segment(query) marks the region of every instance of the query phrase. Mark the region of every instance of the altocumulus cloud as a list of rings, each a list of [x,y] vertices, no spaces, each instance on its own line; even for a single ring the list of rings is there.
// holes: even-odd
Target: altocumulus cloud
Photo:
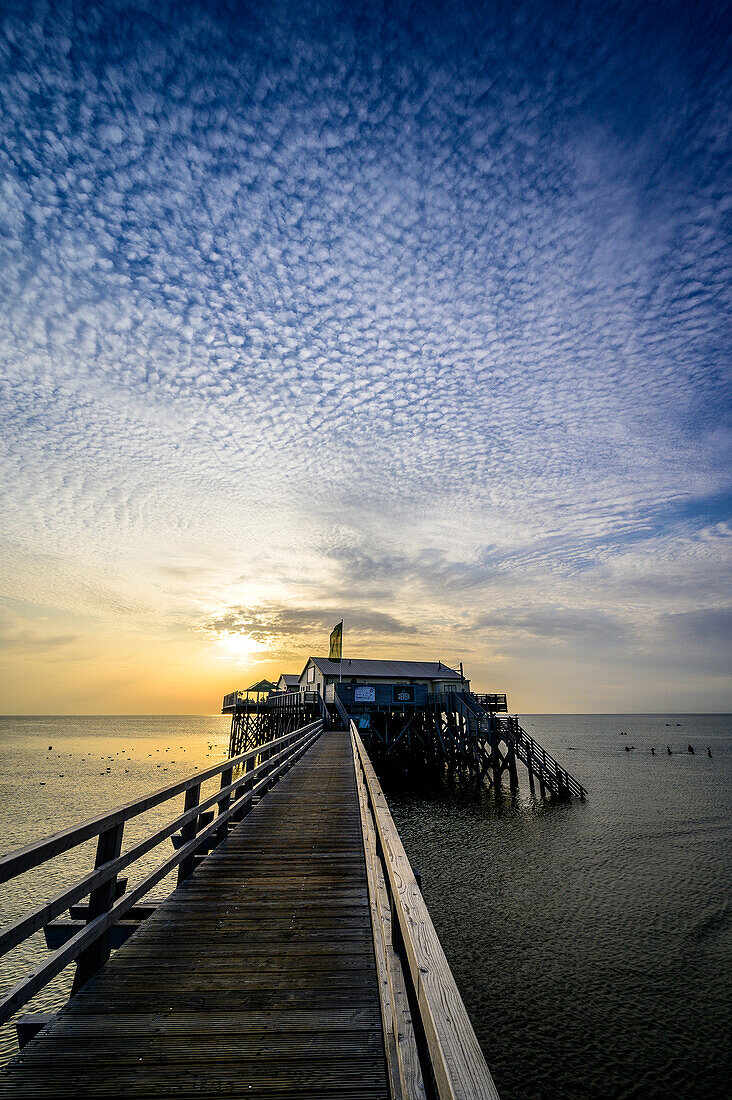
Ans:
[[[364,651],[379,649],[396,641],[408,645],[412,643],[416,632],[415,628],[384,612],[356,608],[346,605],[336,610],[285,607],[269,604],[250,609],[241,607],[228,609],[224,614],[207,622],[203,628],[214,637],[243,635],[266,647],[267,651],[277,659],[289,659],[324,653],[328,636],[338,617],[343,614],[347,620],[349,635],[355,635]],[[421,638],[431,633],[429,626],[419,623],[419,634]]]
[[[729,209],[721,168],[729,153],[728,70],[720,48],[725,6],[666,3],[659,11],[627,2],[578,9],[574,4],[309,4],[29,3],[6,3],[0,21],[0,338],[4,531],[12,541],[7,583],[33,600],[58,604],[59,592],[27,568],[27,550],[40,544],[61,577],[83,571],[142,623],[164,613],[203,628],[288,635],[321,627],[338,607],[350,608],[361,636],[466,627],[459,644],[557,629],[577,645],[606,629],[647,632],[682,601],[689,616],[729,597],[729,540],[719,535],[729,504],[729,282],[725,270]],[[187,577],[210,571],[193,599]]]

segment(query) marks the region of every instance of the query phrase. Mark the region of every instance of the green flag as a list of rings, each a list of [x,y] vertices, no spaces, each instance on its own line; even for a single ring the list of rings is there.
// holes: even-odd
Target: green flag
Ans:
[[[334,627],[330,635],[329,659],[334,660],[342,660],[342,645],[343,621],[342,621]]]

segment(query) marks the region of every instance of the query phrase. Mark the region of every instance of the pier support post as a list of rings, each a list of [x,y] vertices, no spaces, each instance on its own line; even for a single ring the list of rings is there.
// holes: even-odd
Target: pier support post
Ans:
[[[507,746],[507,764],[509,775],[509,781],[512,792],[517,791],[519,786],[516,762],[515,744],[513,740],[509,740]]]
[[[528,774],[529,785],[532,795],[535,794],[535,783],[533,767],[533,755],[531,749],[527,747],[527,761],[526,765]]]
[[[490,738],[491,760],[491,764],[494,790],[498,792],[500,788],[501,764],[501,758],[498,746],[499,735],[497,730],[494,725]]]

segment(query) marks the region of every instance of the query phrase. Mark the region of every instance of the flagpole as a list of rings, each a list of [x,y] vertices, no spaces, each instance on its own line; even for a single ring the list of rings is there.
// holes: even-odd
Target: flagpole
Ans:
[[[343,619],[341,622],[341,649],[340,660],[339,683],[343,682],[342,681],[342,677],[343,647]]]

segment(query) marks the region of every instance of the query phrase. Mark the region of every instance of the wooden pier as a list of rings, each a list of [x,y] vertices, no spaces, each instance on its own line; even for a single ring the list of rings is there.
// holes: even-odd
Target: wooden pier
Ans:
[[[320,1097],[385,1098],[396,1100],[497,1098],[497,1093],[364,746],[355,729],[324,731],[321,720],[151,795],[42,840],[0,860],[0,883],[97,836],[97,865],[89,874],[0,933],[3,953],[40,928],[56,927],[54,953],[0,1001],[0,1019],[7,1020],[63,967],[76,959],[77,979],[71,1000],[51,1019],[31,1017],[19,1022],[19,1033],[32,1037],[0,1076],[0,1095],[21,1097],[174,1096]],[[125,852],[122,847],[124,826],[133,816],[182,794],[185,809],[163,828]],[[154,846],[176,837],[174,852],[140,882],[121,893],[118,875]],[[177,866],[179,885],[169,898],[150,912],[141,904],[148,891]],[[89,896],[83,920],[59,921],[61,913]],[[111,957],[112,931],[127,922],[123,946]],[[202,785],[219,782],[214,793],[203,797]]]
[[[586,801],[587,791],[548,751],[526,732],[515,715],[509,715],[506,694],[478,694],[471,692],[461,675],[441,666],[459,681],[452,690],[427,692],[427,686],[414,682],[403,689],[401,683],[365,685],[358,680],[328,683],[323,694],[318,691],[273,692],[265,698],[249,699],[244,692],[232,692],[224,698],[222,712],[232,716],[229,750],[231,757],[265,743],[319,717],[326,725],[348,729],[353,720],[377,769],[395,767],[401,770],[429,771],[438,776],[463,776],[500,790],[505,775],[513,793],[519,789],[519,764],[524,767],[531,792],[545,798]]]

